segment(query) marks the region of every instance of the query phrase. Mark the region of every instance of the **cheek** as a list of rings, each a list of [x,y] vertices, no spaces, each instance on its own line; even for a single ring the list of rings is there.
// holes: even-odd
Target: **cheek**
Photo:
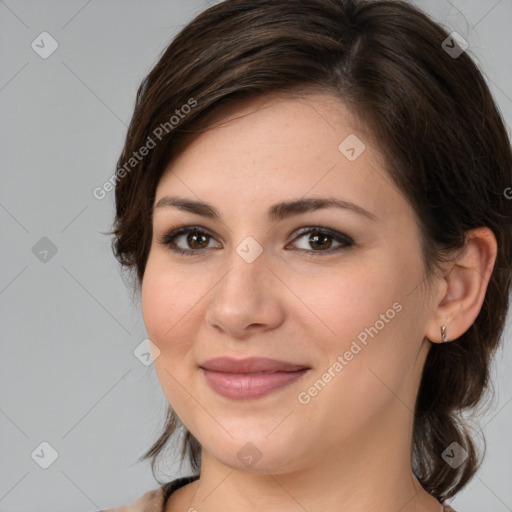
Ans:
[[[190,373],[192,366],[185,362],[192,359],[192,352],[194,333],[189,327],[194,311],[188,303],[194,299],[185,292],[190,288],[190,279],[178,277],[155,259],[149,259],[146,268],[141,289],[142,313],[148,337],[159,349],[159,355],[154,361],[154,367],[165,396],[179,414],[190,408],[189,397],[185,390],[186,384],[191,378]]]
[[[305,278],[302,276],[294,282],[294,290],[302,303],[307,306],[303,318],[310,318],[310,326],[316,325],[317,341],[322,344],[324,349],[334,349],[339,352],[349,349],[352,340],[361,334],[360,339],[364,343],[365,334],[368,339],[369,335],[365,329],[371,328],[377,322],[378,332],[387,330],[388,323],[384,323],[387,318],[391,323],[397,315],[396,311],[397,305],[394,310],[392,305],[400,299],[400,285],[392,269],[383,272],[383,266],[379,264],[366,265],[362,263],[352,265],[346,269],[338,269]],[[381,320],[381,314],[385,315],[385,321]]]
[[[391,264],[397,258],[385,257],[371,265],[351,266],[350,272],[331,273],[334,277],[323,286],[313,286],[311,281],[304,282],[298,293],[302,293],[306,304],[310,305],[315,314],[307,313],[311,319],[310,331],[316,324],[315,349],[320,356],[316,371],[302,389],[304,401],[317,401],[317,407],[334,407],[331,411],[335,423],[342,420],[346,411],[361,411],[361,421],[366,411],[373,414],[395,396],[391,390],[398,390],[408,377],[408,373],[414,362],[418,345],[414,340],[417,336],[418,322],[419,295],[411,294],[413,276],[419,275],[421,266],[410,266],[404,261],[401,265]]]
[[[189,278],[178,276],[154,259],[149,258],[141,288],[142,311],[144,322],[149,339],[158,346],[161,353],[159,358],[155,361],[155,365],[185,350],[192,340],[183,336],[185,332],[189,332],[190,337],[194,334],[183,327],[187,325],[194,312],[193,305],[199,300],[194,293],[189,293],[188,290],[194,290]]]
[[[151,331],[161,336],[166,332],[184,316],[187,303],[187,292],[190,288],[190,282],[185,278],[179,278],[176,273],[169,269],[169,264],[158,254],[150,253],[144,275],[141,288],[142,312],[148,333]]]

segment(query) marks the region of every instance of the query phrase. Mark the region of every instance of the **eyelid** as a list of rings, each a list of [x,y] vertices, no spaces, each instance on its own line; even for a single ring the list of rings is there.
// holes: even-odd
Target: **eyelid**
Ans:
[[[294,231],[289,235],[296,233],[294,238],[293,238],[292,242],[306,234],[313,233],[320,233],[328,235],[335,239],[341,239],[347,243],[354,243],[353,239],[348,235],[340,231],[331,228],[315,225],[311,225]],[[320,250],[316,252],[321,252]]]

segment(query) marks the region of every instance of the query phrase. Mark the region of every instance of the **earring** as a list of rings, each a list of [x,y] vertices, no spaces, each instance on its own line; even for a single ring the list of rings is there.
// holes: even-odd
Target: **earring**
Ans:
[[[441,328],[441,331],[442,343],[444,343],[451,341],[447,339],[446,332],[446,326],[443,325]]]

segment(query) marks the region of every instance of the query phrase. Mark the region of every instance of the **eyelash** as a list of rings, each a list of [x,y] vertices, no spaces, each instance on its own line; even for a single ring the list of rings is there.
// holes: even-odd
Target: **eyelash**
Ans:
[[[308,256],[315,257],[320,253],[324,253],[331,254],[350,247],[354,245],[354,241],[348,236],[342,233],[327,228],[319,227],[309,227],[299,232],[292,242],[305,235],[310,234],[319,234],[326,235],[332,238],[336,241],[342,244],[332,249],[324,250],[316,250],[299,249],[299,251],[304,251]],[[184,249],[178,248],[174,242],[174,239],[181,235],[192,233],[201,234],[211,238],[215,238],[206,231],[198,226],[185,226],[173,230],[167,234],[164,234],[158,241],[159,244],[168,246],[171,251],[185,255],[196,256],[208,249]]]

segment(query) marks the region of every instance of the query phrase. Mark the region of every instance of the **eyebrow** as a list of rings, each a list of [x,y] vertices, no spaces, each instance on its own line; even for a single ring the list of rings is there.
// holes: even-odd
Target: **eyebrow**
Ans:
[[[378,220],[377,216],[358,205],[352,202],[331,197],[314,197],[312,198],[302,199],[286,202],[282,202],[272,205],[267,212],[267,219],[270,221],[279,221],[295,215],[320,209],[334,207],[349,210],[373,220]],[[181,210],[213,219],[221,220],[221,216],[217,210],[211,205],[204,202],[173,196],[165,196],[158,201],[154,206],[153,212],[159,208],[170,207],[174,207]]]

